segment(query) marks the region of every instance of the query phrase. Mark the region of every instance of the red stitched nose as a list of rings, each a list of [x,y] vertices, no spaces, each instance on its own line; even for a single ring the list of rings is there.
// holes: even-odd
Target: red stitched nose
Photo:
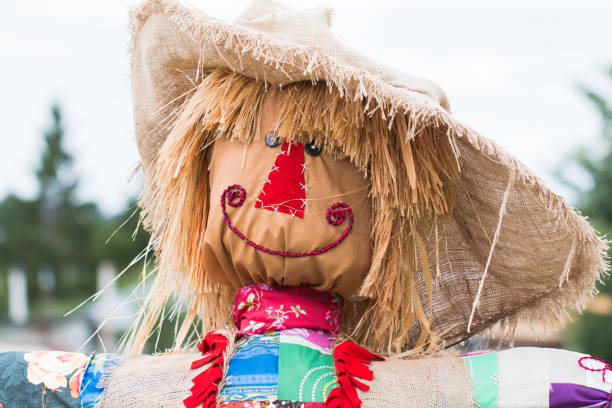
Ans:
[[[304,210],[306,206],[306,187],[304,174],[305,170],[304,151],[304,147],[302,143],[290,143],[285,142],[277,156],[274,165],[268,174],[261,192],[255,204],[255,207],[274,211],[278,211],[302,218],[304,214]]]

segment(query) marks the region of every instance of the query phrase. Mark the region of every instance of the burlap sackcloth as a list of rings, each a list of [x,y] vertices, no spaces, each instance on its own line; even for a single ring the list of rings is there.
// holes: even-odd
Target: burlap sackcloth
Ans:
[[[452,354],[441,353],[432,356],[407,359],[403,359],[391,357],[382,362],[374,362],[372,366],[374,371],[374,380],[370,383],[371,387],[367,392],[359,392],[360,398],[363,402],[362,408],[416,408],[474,408],[472,379],[469,372],[462,358]]]

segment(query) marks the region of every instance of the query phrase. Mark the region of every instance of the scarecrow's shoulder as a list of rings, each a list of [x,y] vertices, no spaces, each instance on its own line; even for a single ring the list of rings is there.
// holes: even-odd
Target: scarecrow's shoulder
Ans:
[[[363,403],[363,408],[386,406],[405,407],[409,401],[415,402],[415,406],[446,406],[444,401],[454,401],[456,407],[473,407],[473,400],[470,374],[463,358],[456,354],[440,353],[434,355],[408,358],[388,357],[383,361],[374,361],[370,364],[373,371],[373,380],[369,383],[370,388],[367,392],[359,391],[359,396]]]
[[[127,357],[115,354],[101,353],[90,355],[57,351],[37,351],[33,352],[10,352],[0,353],[0,408],[41,408],[41,403],[48,408],[93,408],[127,406],[133,407],[170,406],[182,406],[182,401],[189,396],[189,390],[193,384],[190,379],[207,368],[207,364],[195,370],[191,370],[191,363],[200,357],[196,354],[146,355]]]
[[[364,408],[386,406],[447,406],[450,400],[457,407],[473,407],[476,401],[480,407],[519,408],[556,406],[581,406],[581,397],[605,405],[612,390],[612,384],[602,375],[608,366],[600,359],[570,351],[550,348],[520,347],[497,352],[489,351],[466,354],[443,353],[422,357],[405,359],[392,357],[380,362],[372,362],[374,377],[369,391],[360,393]],[[415,405],[406,405],[412,400]]]
[[[209,366],[205,365],[194,370],[191,369],[191,363],[202,357],[198,354],[183,353],[175,354],[143,355],[123,358],[104,379],[103,384],[104,389],[95,408],[124,406],[135,407],[168,406],[183,406],[182,401],[190,396],[190,389],[193,385],[192,379]]]

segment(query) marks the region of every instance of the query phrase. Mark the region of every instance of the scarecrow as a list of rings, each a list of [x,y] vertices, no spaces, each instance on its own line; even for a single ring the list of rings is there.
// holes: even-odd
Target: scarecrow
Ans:
[[[127,341],[125,356],[111,354],[31,353],[0,356],[0,380],[10,360],[14,367],[27,367],[28,383],[43,384],[42,391],[56,390],[51,406],[118,407],[425,407],[609,407],[612,384],[612,366],[594,357],[554,349],[520,348],[464,354],[445,350],[459,341],[497,325],[511,332],[518,321],[559,323],[570,309],[582,309],[607,267],[604,258],[606,244],[579,214],[512,156],[451,116],[449,102],[441,89],[429,81],[404,75],[368,59],[338,42],[329,31],[331,13],[328,9],[292,10],[267,0],[256,0],[230,25],[169,1],[151,0],[133,12],[132,75],[136,135],[145,182],[141,202],[144,225],[151,231],[156,258],[155,279]],[[183,317],[176,329],[175,349],[161,355],[141,355],[169,303]],[[0,391],[0,403],[9,408],[17,389],[32,387],[24,382]],[[22,406],[37,406],[41,397]],[[61,361],[63,372],[52,369]]]

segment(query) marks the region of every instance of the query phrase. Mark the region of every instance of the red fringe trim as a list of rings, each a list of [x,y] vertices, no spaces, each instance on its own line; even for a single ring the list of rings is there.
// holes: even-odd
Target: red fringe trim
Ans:
[[[210,363],[209,367],[192,379],[193,385],[190,389],[191,395],[183,401],[185,408],[194,408],[201,404],[203,408],[215,408],[216,404],[216,394],[218,390],[218,386],[223,376],[224,354],[227,348],[229,341],[226,336],[213,332],[209,332],[198,347],[204,357],[193,362],[191,366],[191,370],[199,368],[206,364]]]
[[[334,360],[336,368],[339,386],[332,389],[326,401],[326,408],[360,408],[362,403],[358,395],[356,387],[364,391],[368,391],[370,386],[356,379],[358,378],[370,381],[373,379],[373,372],[368,366],[372,360],[384,360],[384,358],[370,352],[351,341],[345,341],[336,347],[334,353]]]

